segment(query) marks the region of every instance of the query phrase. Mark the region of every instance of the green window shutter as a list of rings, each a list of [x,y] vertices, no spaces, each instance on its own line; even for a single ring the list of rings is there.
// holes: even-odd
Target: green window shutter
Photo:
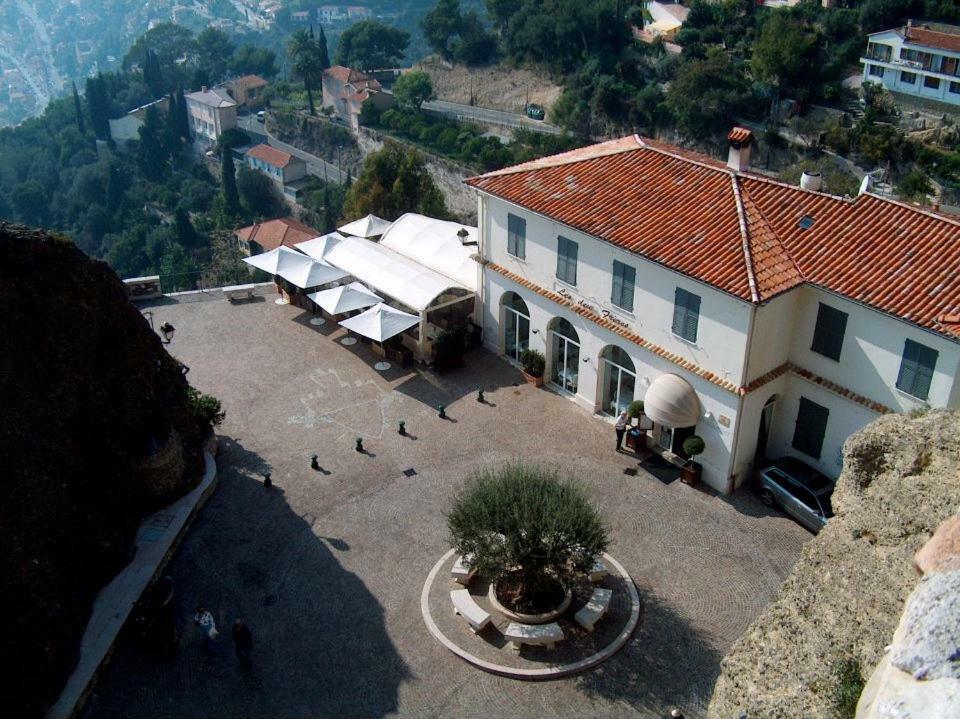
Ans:
[[[839,360],[841,352],[848,317],[846,313],[824,304],[820,302],[811,350],[835,360]]]
[[[928,396],[939,352],[907,338],[905,342],[902,360],[896,385],[897,388],[919,399],[926,400]]]
[[[792,446],[796,449],[812,457],[819,459],[822,451],[822,446],[829,415],[829,409],[801,396],[796,422]]]
[[[577,264],[578,244],[562,236],[558,236],[557,265],[557,278],[571,285],[576,285],[577,277]]]
[[[508,243],[507,250],[509,254],[520,259],[525,259],[525,245],[526,223],[525,219],[508,213]]]
[[[635,268],[615,260],[613,263],[613,277],[612,300],[613,304],[628,311],[633,311],[633,304],[635,284]]]
[[[673,333],[691,342],[696,342],[698,331],[698,323],[701,298],[696,295],[678,287],[675,292],[675,304],[672,328]]]

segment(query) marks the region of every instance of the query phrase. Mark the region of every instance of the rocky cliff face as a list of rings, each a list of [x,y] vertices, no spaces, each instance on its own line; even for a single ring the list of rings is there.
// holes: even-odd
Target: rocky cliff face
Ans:
[[[69,241],[41,231],[0,223],[0,506],[0,576],[4,581],[0,599],[0,687],[9,716],[36,716],[55,699],[75,663],[79,641],[96,593],[132,556],[134,538],[141,517],[194,486],[202,471],[201,433],[187,406],[185,377],[137,309],[128,302],[123,284],[106,264],[89,259]],[[154,458],[159,452],[176,475],[156,471]]]
[[[858,664],[864,677],[869,676],[898,625],[904,602],[918,581],[912,562],[914,554],[928,540],[939,525],[960,507],[960,414],[935,410],[915,419],[900,415],[883,416],[847,441],[844,451],[844,469],[832,501],[837,515],[817,537],[807,544],[794,570],[777,597],[725,657],[709,709],[709,718],[728,719],[746,710],[750,719],[834,718],[831,698],[838,682],[831,668],[838,660],[851,659]]]

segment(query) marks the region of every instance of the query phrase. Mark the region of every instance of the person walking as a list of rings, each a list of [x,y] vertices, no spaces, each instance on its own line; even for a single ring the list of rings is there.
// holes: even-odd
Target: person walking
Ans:
[[[235,620],[232,630],[232,634],[235,650],[235,654],[239,662],[242,669],[247,669],[251,666],[250,654],[252,647],[252,634],[249,628],[240,618]]]
[[[213,615],[202,605],[198,607],[194,620],[194,624],[199,628],[203,637],[205,652],[212,653],[214,648],[214,642],[219,633],[216,627]]]
[[[622,452],[622,444],[623,438],[629,424],[630,418],[628,410],[625,407],[619,414],[616,420],[615,426],[616,436],[616,452]]]

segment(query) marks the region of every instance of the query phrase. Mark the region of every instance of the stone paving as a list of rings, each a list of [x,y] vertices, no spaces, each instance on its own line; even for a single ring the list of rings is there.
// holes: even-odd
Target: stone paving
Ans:
[[[374,717],[388,715],[427,717],[662,716],[679,705],[689,718],[703,715],[724,652],[772,597],[810,535],[792,521],[763,507],[748,491],[729,499],[657,479],[641,469],[635,477],[623,472],[638,465],[630,456],[613,452],[613,429],[564,398],[522,383],[518,372],[484,350],[473,351],[462,370],[441,376],[415,369],[374,372],[375,357],[364,344],[348,348],[335,343],[343,332],[334,325],[310,327],[308,314],[295,307],[274,305],[272,296],[233,305],[213,294],[211,302],[167,301],[151,306],[157,326],[167,320],[178,328],[169,350],[188,365],[192,384],[221,398],[228,416],[220,430],[219,485],[171,562],[183,632],[178,657],[168,661],[124,640],[83,713],[84,717]],[[643,604],[640,627],[622,651],[596,670],[555,682],[521,682],[484,673],[453,655],[432,638],[421,619],[419,600],[426,574],[447,549],[444,513],[471,469],[517,457],[548,463],[583,481],[608,520],[613,541],[609,551],[633,575]],[[254,632],[253,670],[242,672],[232,654],[228,626],[241,616]],[[200,602],[213,611],[223,632],[212,656],[205,655],[190,618]],[[262,472],[271,470],[275,488],[267,491],[260,481]],[[408,438],[396,434],[399,419],[406,420]],[[448,421],[437,418],[437,404],[447,405]],[[357,436],[364,437],[365,454],[353,450]],[[312,453],[318,454],[321,472],[309,468]],[[476,388],[483,386],[487,403],[476,402]]]

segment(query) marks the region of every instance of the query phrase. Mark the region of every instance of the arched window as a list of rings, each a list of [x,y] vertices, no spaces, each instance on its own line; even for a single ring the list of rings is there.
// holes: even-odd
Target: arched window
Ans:
[[[524,301],[517,293],[507,291],[501,296],[503,344],[505,354],[518,362],[522,353],[529,345],[530,323],[530,316],[528,308]]]
[[[614,345],[607,345],[601,353],[601,412],[609,415],[616,416],[632,402],[635,396],[636,376],[634,363],[624,350]]]
[[[580,352],[579,336],[572,324],[564,318],[556,318],[550,322],[551,348],[551,382],[557,387],[572,394],[576,394],[578,387]]]

